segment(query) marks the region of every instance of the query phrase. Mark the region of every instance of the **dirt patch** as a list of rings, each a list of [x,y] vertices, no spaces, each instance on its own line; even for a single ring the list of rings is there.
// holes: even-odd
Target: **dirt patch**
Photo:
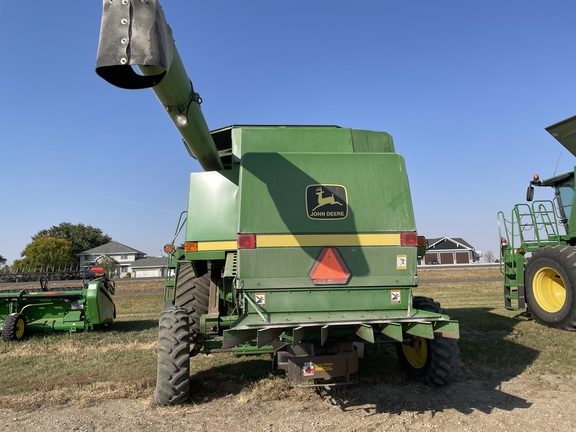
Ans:
[[[574,392],[576,377],[551,375],[539,376],[522,375],[509,379],[464,371],[454,384],[440,389],[409,382],[340,388],[333,392],[296,389],[278,400],[264,400],[248,388],[237,394],[225,396],[202,403],[165,408],[155,407],[151,398],[107,400],[88,407],[75,404],[29,411],[0,410],[0,430],[42,431],[47,430],[101,431],[117,430],[125,432],[146,430],[165,431],[185,430],[198,431],[224,430],[235,431],[371,431],[500,430],[513,431],[540,430],[571,431],[576,427],[576,396]]]

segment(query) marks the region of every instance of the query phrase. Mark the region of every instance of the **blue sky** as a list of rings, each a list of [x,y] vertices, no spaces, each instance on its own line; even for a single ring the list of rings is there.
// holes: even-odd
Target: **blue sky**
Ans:
[[[498,252],[497,212],[523,200],[528,182],[536,171],[544,178],[573,169],[574,159],[543,128],[576,114],[576,58],[571,54],[576,40],[576,4],[573,0],[393,1],[188,1],[164,0],[162,4],[188,72],[203,100],[203,112],[212,130],[232,124],[329,124],[389,132],[407,162],[418,231],[428,237],[462,237],[480,250]],[[0,254],[13,261],[37,231],[66,221],[99,227],[114,239],[151,255],[160,255],[163,244],[171,240],[180,212],[186,208],[188,172],[200,170],[181,144],[179,135],[150,90],[126,91],[110,86],[94,73],[101,14],[101,1],[19,2],[0,0]],[[548,191],[538,190],[536,198],[545,198]]]

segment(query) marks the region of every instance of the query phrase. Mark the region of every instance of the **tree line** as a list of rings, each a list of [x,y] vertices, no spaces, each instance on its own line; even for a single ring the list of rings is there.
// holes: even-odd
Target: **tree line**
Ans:
[[[82,252],[102,245],[112,241],[111,237],[103,233],[101,229],[87,225],[64,222],[40,231],[31,237],[32,241],[25,246],[24,250],[20,254],[22,258],[14,261],[12,265],[13,268],[20,268],[34,266],[51,266],[64,267],[78,265],[80,260],[77,254]],[[7,259],[0,255],[0,268],[6,264]]]

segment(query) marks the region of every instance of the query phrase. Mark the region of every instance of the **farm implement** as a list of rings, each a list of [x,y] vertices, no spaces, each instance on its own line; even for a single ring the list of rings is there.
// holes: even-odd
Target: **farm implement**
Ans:
[[[0,288],[0,329],[5,342],[23,339],[28,334],[36,332],[50,333],[60,331],[75,332],[81,330],[90,331],[99,326],[111,324],[115,317],[115,306],[112,299],[115,289],[114,283],[107,278],[102,268],[93,267],[86,273],[81,286],[48,287],[48,279],[40,279],[40,287],[17,286],[17,287]]]
[[[536,321],[547,326],[571,331],[576,330],[576,211],[574,211],[575,189],[575,170],[542,180],[537,173],[529,183],[526,198],[527,203],[515,204],[509,217],[502,212],[497,213],[501,241],[500,254],[500,269],[504,277],[504,304],[508,310],[527,310]],[[576,116],[550,126],[545,129],[572,154],[576,157]],[[552,188],[553,198],[546,200],[534,200],[535,188]]]
[[[357,371],[366,346],[395,343],[401,364],[412,377],[434,387],[449,384],[457,375],[459,364],[459,323],[448,316],[436,301],[412,295],[412,288],[417,286],[417,258],[425,250],[425,239],[417,234],[405,162],[395,149],[392,137],[385,132],[326,126],[286,125],[233,125],[210,132],[200,108],[200,100],[183,66],[163,11],[156,0],[104,1],[96,72],[112,85],[127,89],[151,88],[182,136],[187,151],[205,171],[189,174],[189,205],[172,241],[164,249],[169,255],[163,309],[159,322],[157,383],[155,395],[157,405],[183,404],[194,390],[190,384],[190,357],[201,353],[272,354],[274,367],[283,370],[297,385],[324,386],[350,384],[350,375]],[[180,229],[184,229],[185,241],[181,247],[174,246]],[[131,127],[133,120],[125,118],[125,127]]]

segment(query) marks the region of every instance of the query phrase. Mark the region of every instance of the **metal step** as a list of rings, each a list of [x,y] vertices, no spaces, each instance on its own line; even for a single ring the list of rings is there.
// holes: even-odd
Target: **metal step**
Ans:
[[[525,296],[525,289],[524,285],[519,285],[514,287],[510,286],[504,286],[504,296],[505,308],[508,310],[517,311],[526,309]]]

